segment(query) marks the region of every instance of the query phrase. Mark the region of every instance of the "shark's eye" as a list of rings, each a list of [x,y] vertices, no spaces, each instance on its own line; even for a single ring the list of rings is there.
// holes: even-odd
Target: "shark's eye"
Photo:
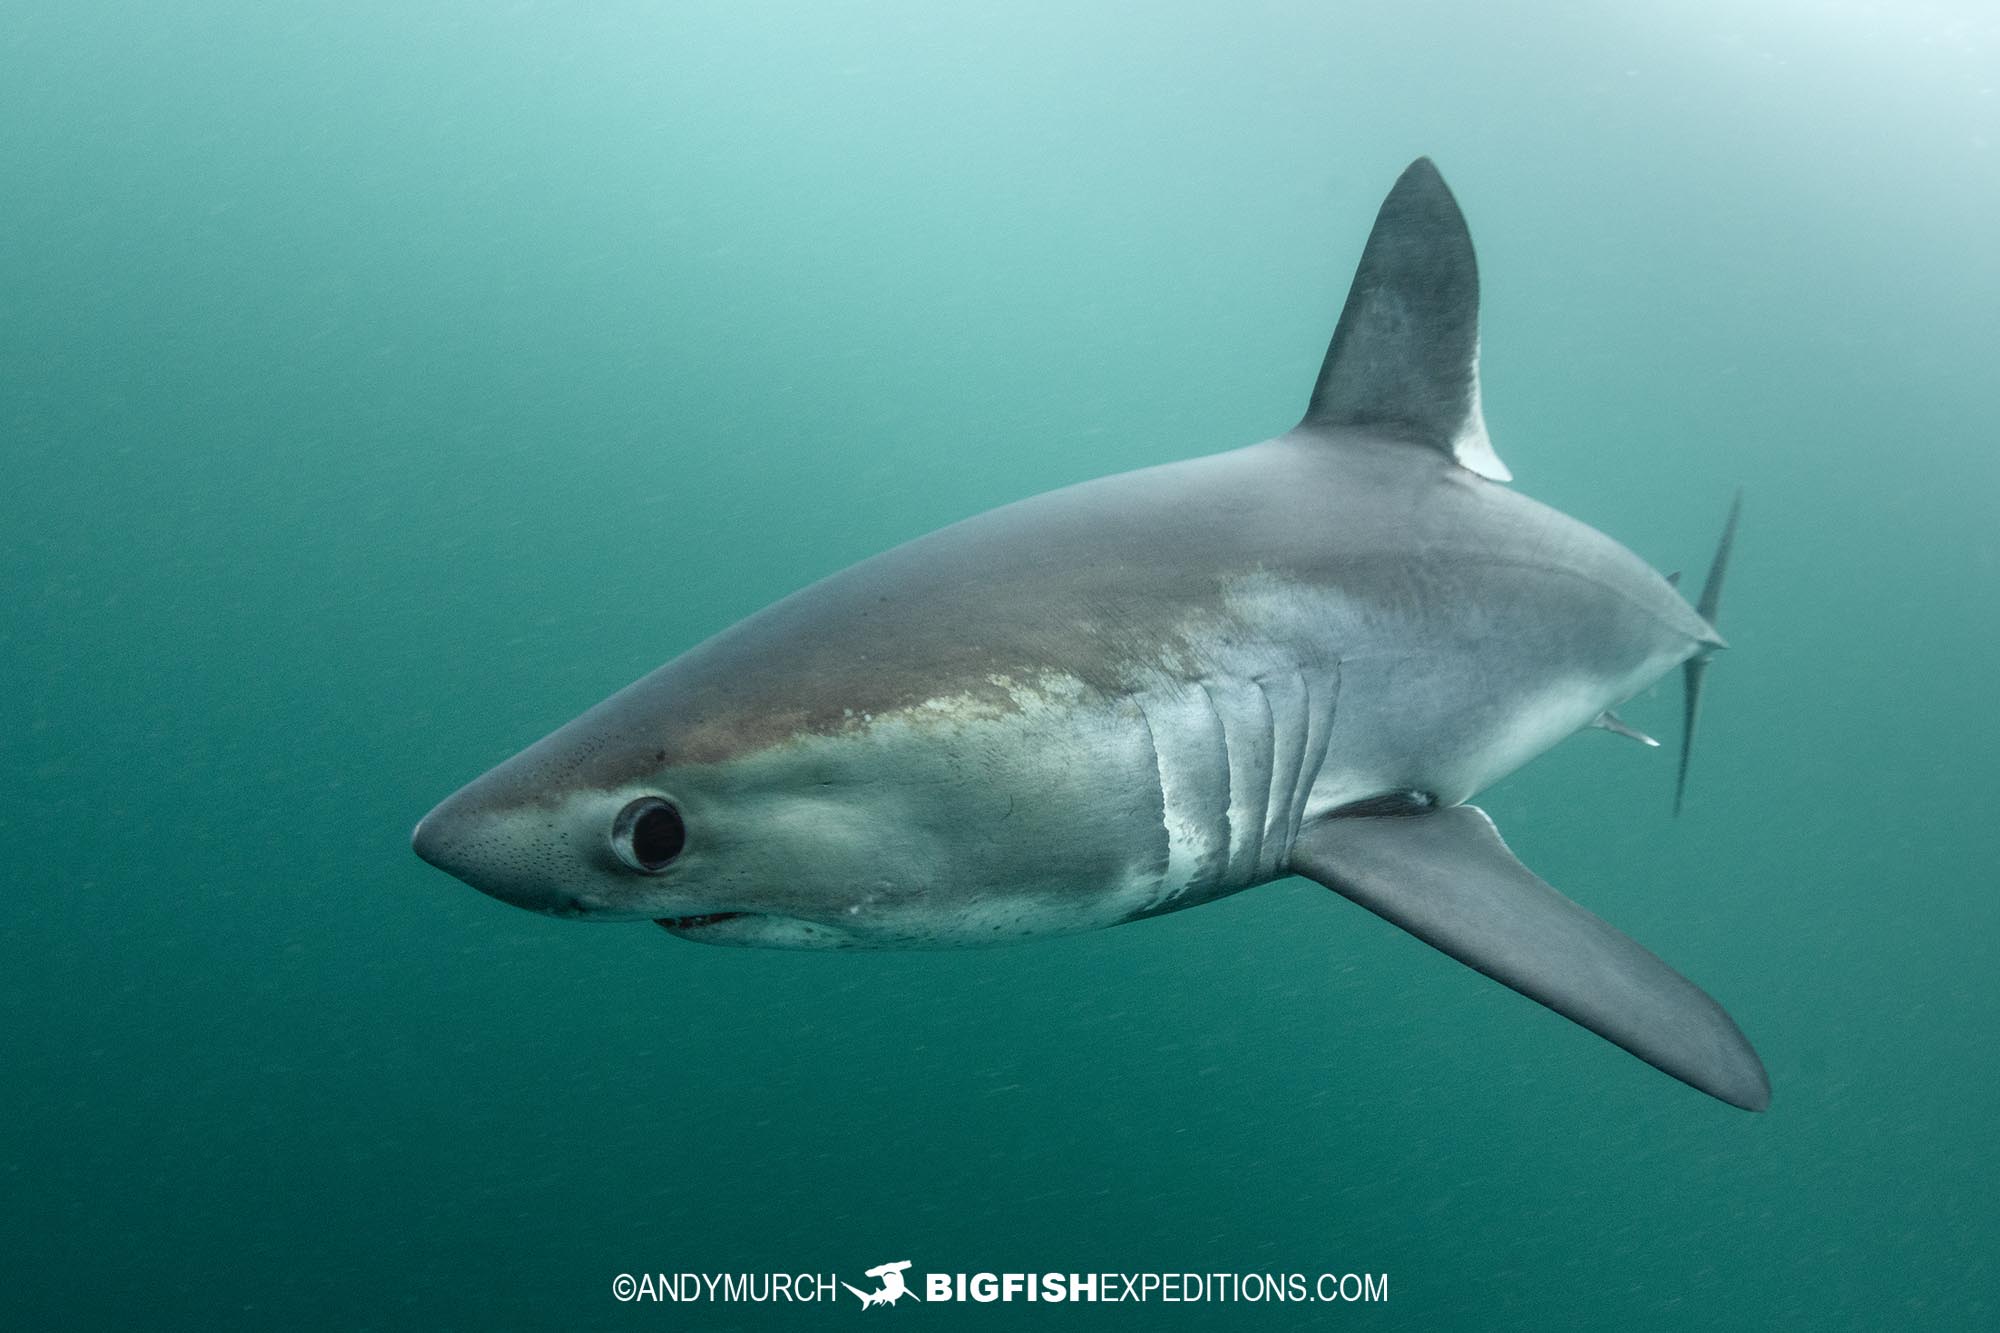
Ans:
[[[682,851],[686,840],[686,828],[680,813],[670,802],[649,795],[633,801],[623,808],[614,823],[611,840],[614,851],[628,866],[645,873],[659,873]]]

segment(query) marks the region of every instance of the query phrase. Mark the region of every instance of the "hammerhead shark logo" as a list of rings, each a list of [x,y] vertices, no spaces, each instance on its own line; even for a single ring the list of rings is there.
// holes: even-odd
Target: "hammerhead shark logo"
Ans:
[[[863,1309],[877,1305],[894,1305],[905,1296],[918,1299],[906,1283],[903,1272],[911,1267],[913,1261],[904,1260],[883,1264],[867,1270],[866,1275],[879,1280],[881,1285],[873,1292],[864,1291],[844,1282],[840,1284],[860,1299]]]

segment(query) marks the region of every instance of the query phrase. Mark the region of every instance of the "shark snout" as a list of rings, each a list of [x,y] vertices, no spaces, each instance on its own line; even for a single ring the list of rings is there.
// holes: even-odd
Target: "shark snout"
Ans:
[[[535,821],[522,812],[493,807],[479,797],[475,784],[446,799],[421,819],[411,834],[412,850],[423,860],[496,899],[541,914],[570,918],[589,914],[592,906],[565,881],[570,878],[524,826]]]
[[[442,803],[420,819],[411,834],[412,849],[422,860],[461,879],[467,878],[468,863],[463,855],[466,841],[462,828],[462,820],[455,818],[448,808],[452,802]]]

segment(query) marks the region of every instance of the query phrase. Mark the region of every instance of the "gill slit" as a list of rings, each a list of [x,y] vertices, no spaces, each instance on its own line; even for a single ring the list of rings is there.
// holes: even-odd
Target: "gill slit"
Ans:
[[[1228,722],[1206,678],[1196,678],[1194,684],[1199,688],[1206,703],[1213,734],[1213,757],[1219,759],[1220,808],[1210,833],[1210,851],[1204,868],[1211,883],[1229,883],[1237,863],[1236,853],[1235,777]]]
[[[1174,884],[1173,867],[1174,836],[1170,821],[1172,812],[1169,802],[1168,782],[1155,731],[1141,693],[1131,695],[1140,718],[1146,743],[1154,764],[1160,811],[1160,831],[1162,839],[1159,861],[1159,875],[1149,908],[1156,907],[1178,895],[1185,886]]]
[[[1316,700],[1310,675],[1301,670],[1307,693],[1305,759],[1293,793],[1289,824],[1291,840],[1295,840],[1306,819],[1312,791],[1325,765],[1339,711],[1339,696],[1342,678],[1342,660],[1336,657],[1330,665],[1331,682],[1323,700]]]
[[[1275,835],[1275,854],[1266,870],[1275,874],[1289,857],[1297,832],[1298,789],[1308,770],[1313,702],[1311,683],[1304,670],[1294,665],[1291,675],[1296,686],[1297,725],[1298,731],[1288,773],[1280,774],[1276,767],[1278,723],[1274,713],[1272,723],[1273,770],[1266,814],[1265,846],[1269,851]],[[1260,678],[1257,683],[1262,690],[1265,684]]]
[[[1270,757],[1270,771],[1266,777],[1262,808],[1253,812],[1254,818],[1248,821],[1251,827],[1246,833],[1246,852],[1243,863],[1261,877],[1264,870],[1263,857],[1266,836],[1269,829],[1273,789],[1276,773],[1277,718],[1269,693],[1262,678],[1252,676],[1251,681],[1263,710],[1265,751]]]

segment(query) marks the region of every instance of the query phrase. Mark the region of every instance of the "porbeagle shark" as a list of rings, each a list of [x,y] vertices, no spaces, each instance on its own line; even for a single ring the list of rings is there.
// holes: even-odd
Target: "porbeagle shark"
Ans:
[[[654,922],[687,941],[792,948],[936,948],[983,945],[1105,927],[1192,907],[1290,875],[1308,877],[1714,1097],[1756,1111],[1769,1103],[1766,1072],[1734,1022],[1707,993],[1520,865],[1471,796],[1581,727],[1621,725],[1610,711],[1676,666],[1686,667],[1690,739],[1703,664],[1722,643],[1713,624],[1727,540],[1697,606],[1615,540],[1511,490],[1481,415],[1475,255],[1461,212],[1433,164],[1419,159],[1402,174],[1380,210],[1303,420],[1287,434],[1237,450],[1073,485],[964,520],[836,573],[708,639],[449,796],[415,828],[417,854],[492,896],[555,917]]]

